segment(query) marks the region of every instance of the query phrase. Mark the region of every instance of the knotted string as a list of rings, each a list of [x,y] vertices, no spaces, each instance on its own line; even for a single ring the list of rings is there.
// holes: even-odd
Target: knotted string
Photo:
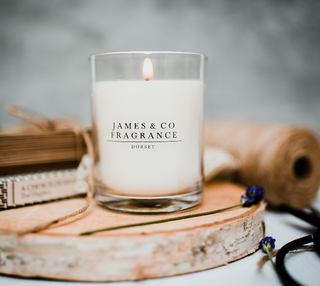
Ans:
[[[88,180],[88,185],[87,194],[84,206],[77,210],[66,215],[59,217],[47,222],[41,223],[28,229],[20,231],[11,231],[11,233],[21,236],[30,233],[36,233],[42,231],[51,227],[70,218],[75,217],[85,212],[89,207],[92,201],[93,195],[93,170],[94,154],[92,141],[88,131],[75,122],[67,119],[60,119],[50,120],[46,118],[42,115],[38,113],[31,109],[15,106],[10,106],[6,109],[8,113],[25,121],[31,124],[36,128],[42,132],[49,131],[65,129],[73,130],[77,139],[81,135],[85,142],[90,160],[90,166]]]

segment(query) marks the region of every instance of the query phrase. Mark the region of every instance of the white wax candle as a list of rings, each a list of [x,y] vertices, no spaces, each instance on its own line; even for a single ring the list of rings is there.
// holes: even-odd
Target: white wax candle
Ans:
[[[99,174],[98,179],[109,188],[110,192],[121,195],[132,196],[158,196],[178,194],[183,192],[201,179],[201,144],[203,109],[203,83],[198,80],[152,80],[148,81],[108,81],[95,83],[93,88],[95,120],[100,154]]]

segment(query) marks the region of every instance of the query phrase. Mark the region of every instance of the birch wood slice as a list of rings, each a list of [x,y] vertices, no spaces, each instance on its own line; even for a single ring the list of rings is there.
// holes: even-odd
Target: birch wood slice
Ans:
[[[219,266],[241,258],[253,252],[258,249],[260,240],[264,235],[264,215],[265,203],[246,208],[239,208],[212,215],[154,225],[150,225],[99,233],[88,236],[77,236],[80,232],[122,224],[134,223],[218,209],[239,203],[240,196],[244,193],[244,188],[228,183],[216,182],[205,186],[203,205],[193,210],[179,214],[161,215],[135,215],[114,213],[99,207],[93,204],[87,212],[78,219],[36,234],[31,234],[20,237],[0,235],[0,273],[29,277],[41,277],[64,280],[85,281],[119,281],[163,277],[199,271]],[[67,213],[78,208],[84,204],[84,199],[72,199],[68,200],[8,210],[0,212],[0,228],[4,230],[22,229]]]

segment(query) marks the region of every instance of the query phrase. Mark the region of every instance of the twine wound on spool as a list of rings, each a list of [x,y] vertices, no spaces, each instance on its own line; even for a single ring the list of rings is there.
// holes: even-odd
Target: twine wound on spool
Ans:
[[[286,205],[296,208],[303,208],[307,206],[315,199],[320,183],[320,148],[319,143],[312,131],[308,129],[300,127],[294,127],[279,125],[258,125],[254,124],[217,122],[206,125],[206,132],[205,143],[209,145],[220,147],[234,156],[240,161],[241,165],[236,175],[236,180],[245,185],[258,185],[263,186],[266,192],[265,197],[266,201],[275,206]]]
[[[92,201],[93,195],[93,169],[94,153],[91,138],[87,131],[82,128],[79,124],[70,120],[64,119],[49,120],[40,114],[30,109],[15,106],[11,106],[7,108],[7,112],[12,115],[32,124],[35,127],[42,132],[47,131],[66,129],[72,129],[74,132],[76,137],[76,141],[79,141],[79,135],[82,136],[85,142],[90,160],[90,169],[88,179],[88,189],[85,204],[79,209],[68,214],[64,216],[61,216],[50,221],[42,223],[28,229],[19,232],[13,231],[8,234],[15,234],[21,236],[30,233],[36,233],[49,228],[54,225],[59,223],[65,221],[70,218],[73,218],[85,212],[89,207]]]

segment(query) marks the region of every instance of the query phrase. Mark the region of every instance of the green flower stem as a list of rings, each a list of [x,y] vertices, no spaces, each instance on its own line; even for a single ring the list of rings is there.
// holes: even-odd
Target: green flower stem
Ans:
[[[95,233],[120,229],[134,227],[147,225],[163,223],[167,222],[180,220],[197,217],[209,215],[213,214],[227,210],[241,206],[245,203],[241,203],[239,204],[221,209],[216,210],[207,212],[192,214],[176,217],[164,219],[138,223],[132,224],[121,225],[107,228],[89,231],[80,233],[81,236],[88,235]]]
[[[268,249],[269,248],[266,248],[266,252],[270,261],[277,276],[281,284],[283,285],[282,281],[280,277],[276,268],[276,266],[274,262]]]
[[[271,263],[274,269],[274,270],[276,273],[277,275],[277,271],[276,266],[272,258],[268,248],[266,246],[266,252]]]

